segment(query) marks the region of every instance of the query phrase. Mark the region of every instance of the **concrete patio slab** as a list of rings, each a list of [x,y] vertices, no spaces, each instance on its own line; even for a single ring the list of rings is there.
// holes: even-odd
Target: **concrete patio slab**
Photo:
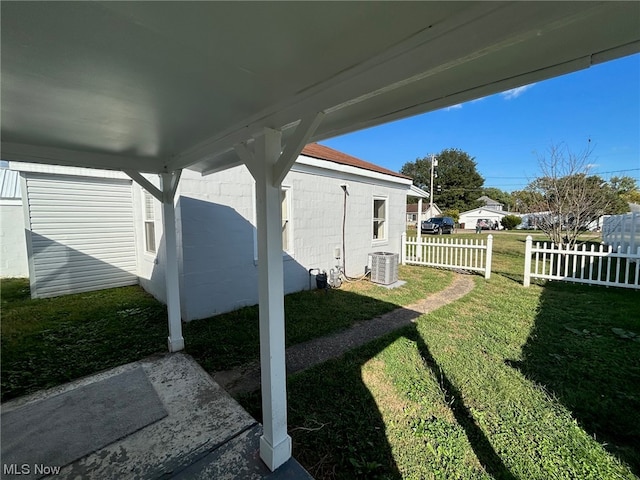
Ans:
[[[203,480],[207,479],[226,480],[240,479],[255,480],[263,479],[268,480],[303,479],[313,479],[294,459],[288,461],[274,472],[270,472],[259,457],[259,443],[263,428],[258,424],[228,442],[180,472],[171,478],[175,480]]]
[[[143,369],[139,367],[75,389],[27,404],[10,411],[3,411],[1,416],[2,462],[6,464],[25,464],[62,465],[70,463],[165,417],[167,413]],[[42,449],[42,443],[51,447]]]
[[[256,478],[312,478],[293,459],[274,472],[270,472],[259,458],[259,438],[263,428],[189,356],[181,353],[174,353],[145,359],[3,404],[2,415],[12,415],[14,420],[37,404],[65,395],[83,394],[88,388],[99,389],[104,385],[112,385],[121,377],[141,368],[148,379],[166,412],[166,416],[66,464],[53,459],[68,459],[65,455],[55,456],[66,430],[61,428],[59,437],[47,435],[45,443],[39,438],[30,439],[44,453],[38,458],[48,458],[52,465],[37,463],[37,459],[22,458],[19,451],[11,458],[21,458],[14,463],[7,464],[4,460],[5,444],[11,444],[11,438],[5,438],[4,427],[2,437],[3,462],[2,478],[37,479],[52,474],[58,479],[94,478],[107,479],[135,478],[142,479],[173,478]]]

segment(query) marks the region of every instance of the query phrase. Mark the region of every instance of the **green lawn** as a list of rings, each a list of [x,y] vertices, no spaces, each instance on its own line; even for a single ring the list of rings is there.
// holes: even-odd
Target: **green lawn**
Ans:
[[[294,440],[294,454],[316,478],[524,478],[528,479],[581,478],[607,479],[633,478],[640,473],[640,344],[619,332],[640,332],[639,292],[629,290],[550,283],[521,287],[525,232],[494,232],[494,267],[490,281],[475,276],[476,288],[465,298],[420,318],[415,324],[295,376],[288,381],[290,432]],[[138,288],[127,288],[35,301],[28,299],[28,285],[23,281],[2,281],[2,400],[166,349],[166,316],[162,307]],[[449,284],[453,274],[437,269],[402,267],[400,276],[409,282],[402,289],[388,290],[363,281],[331,292],[301,292],[286,297],[287,345],[295,344],[412,302]],[[184,326],[187,349],[209,372],[258,360],[257,309],[253,307]],[[242,404],[260,418],[259,394],[240,397]],[[453,236],[473,236],[473,232]]]
[[[400,277],[408,282],[401,288],[390,290],[368,282],[346,283],[339,289],[326,291],[318,290],[299,292],[285,296],[286,346],[292,345],[347,328],[355,322],[369,319],[390,311],[401,305],[407,305],[443,288],[453,279],[451,272],[440,270],[431,270],[426,276],[423,268],[401,265]],[[208,319],[193,321],[184,326],[185,349],[209,372],[223,370],[259,360],[258,307],[244,308],[216,317],[214,321]]]
[[[15,397],[139,359],[166,349],[168,332],[167,325],[166,308],[138,287],[125,287],[47,299],[31,300],[29,296],[29,284],[27,279],[1,279],[1,331],[0,342],[2,359],[1,392],[3,401]]]
[[[168,332],[166,308],[139,287],[126,287],[46,299],[30,300],[28,279],[1,279],[2,316],[0,344],[2,351],[2,401],[135,360],[166,350]],[[407,284],[401,288],[390,290],[365,282],[345,284],[340,290],[301,292],[285,296],[286,344],[291,345],[346,328],[358,321],[365,320],[413,302],[446,286],[453,278],[450,272],[435,269],[427,275],[420,267],[401,267],[400,271]],[[187,350],[209,373],[259,361],[258,309],[255,305],[209,319],[199,320],[184,324],[183,331]]]
[[[601,479],[634,478],[640,471],[640,343],[619,337],[611,328],[640,333],[639,294],[633,291],[554,283],[523,288],[521,284],[525,233],[499,232],[495,236],[494,274],[489,282],[477,277],[475,290],[464,299],[420,318],[415,327],[409,327],[294,377],[289,381],[290,423],[296,456],[316,478],[496,478],[513,479],[586,478]],[[243,397],[241,402],[259,418],[260,410],[256,394]]]

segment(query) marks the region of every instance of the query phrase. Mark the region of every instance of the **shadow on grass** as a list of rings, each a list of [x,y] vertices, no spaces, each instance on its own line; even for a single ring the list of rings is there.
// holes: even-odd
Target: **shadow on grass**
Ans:
[[[349,328],[356,322],[364,321],[396,309],[397,305],[370,297],[337,289],[326,291],[322,290],[302,291],[285,296],[286,337],[285,342],[287,347]],[[259,360],[259,308],[255,306],[246,307],[211,318],[184,323],[183,330],[187,353],[191,354],[210,373],[250,364],[256,364]]]
[[[640,335],[639,292],[618,288],[595,287],[549,282],[543,289],[534,327],[522,351],[522,361],[508,362],[511,366],[520,370],[525,376],[541,385],[567,407],[582,427],[604,445],[606,449],[627,464],[636,475],[640,474],[640,339],[633,340],[633,333]],[[631,332],[630,338],[624,338],[624,332]]]
[[[516,478],[505,465],[501,458],[495,451],[485,434],[477,424],[470,410],[466,405],[459,389],[452,383],[436,361],[417,329],[413,328],[410,332],[406,333],[407,337],[415,341],[419,352],[425,363],[432,371],[438,379],[447,401],[457,422],[464,430],[468,440],[477,458],[486,471],[495,479],[516,480]]]
[[[463,430],[479,462],[485,471],[497,479],[512,480],[516,478],[506,466],[474,419],[459,390],[436,361],[415,325],[408,325],[368,343],[337,358],[312,367],[313,375],[292,376],[288,382],[288,393],[290,433],[293,439],[295,456],[317,479],[342,478],[403,478],[394,458],[392,447],[387,438],[387,427],[375,399],[363,380],[362,366],[401,337],[415,343],[424,363],[436,377],[457,423]],[[418,319],[423,313],[376,300],[381,310],[397,309],[394,314],[407,321]],[[241,403],[261,422],[260,392],[240,396]],[[342,292],[358,303],[360,295]],[[429,460],[425,450],[425,462]]]
[[[494,270],[493,269],[492,274],[499,275],[519,285],[522,285],[524,280],[524,275],[522,274],[516,274],[512,272],[503,270]]]

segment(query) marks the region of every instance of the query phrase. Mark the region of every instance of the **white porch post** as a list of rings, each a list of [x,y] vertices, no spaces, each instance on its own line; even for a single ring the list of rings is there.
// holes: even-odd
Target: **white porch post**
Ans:
[[[255,159],[252,170],[256,183],[257,233],[258,245],[259,311],[261,378],[263,422],[263,434],[260,441],[260,457],[272,471],[287,461],[291,456],[291,439],[287,432],[286,374],[285,353],[284,283],[282,245],[281,204],[281,189],[280,180],[276,178],[276,164],[281,154],[281,132],[266,128],[262,135],[255,140]]]
[[[180,302],[176,231],[175,219],[174,197],[180,175],[180,171],[176,173],[164,173],[160,174],[162,194],[162,213],[165,243],[164,245],[166,262],[165,269],[165,280],[169,330],[168,347],[170,352],[176,352],[184,349],[184,339],[182,333]]]
[[[417,232],[416,236],[417,244],[416,257],[419,262],[422,258],[422,249],[421,234],[422,212],[422,208],[423,202],[422,197],[419,197],[418,201],[417,224]]]
[[[256,209],[258,253],[260,356],[263,423],[263,434],[260,440],[260,457],[272,472],[290,459],[292,452],[292,441],[287,432],[287,409],[286,386],[284,294],[284,278],[282,248],[282,238],[281,183],[324,116],[323,112],[313,112],[300,120],[294,134],[290,136],[283,152],[282,145],[282,132],[266,128],[253,140],[254,152],[248,146],[248,141],[235,144],[234,149],[251,173],[256,183]]]

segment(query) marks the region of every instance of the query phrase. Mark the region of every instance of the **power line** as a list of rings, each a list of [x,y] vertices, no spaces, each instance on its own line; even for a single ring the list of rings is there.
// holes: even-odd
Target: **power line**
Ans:
[[[528,179],[531,177],[525,176],[485,176],[484,179]],[[636,171],[640,171],[640,168],[632,168],[630,169],[617,170],[609,171],[602,171],[600,172],[596,171],[592,173],[601,174],[618,173]]]
[[[530,177],[516,176],[486,176],[485,179],[491,178],[492,179],[526,179]]]
[[[612,173],[617,173],[633,171],[640,171],[640,168],[633,168],[631,169],[627,169],[610,171],[596,172],[595,173],[603,174]]]

